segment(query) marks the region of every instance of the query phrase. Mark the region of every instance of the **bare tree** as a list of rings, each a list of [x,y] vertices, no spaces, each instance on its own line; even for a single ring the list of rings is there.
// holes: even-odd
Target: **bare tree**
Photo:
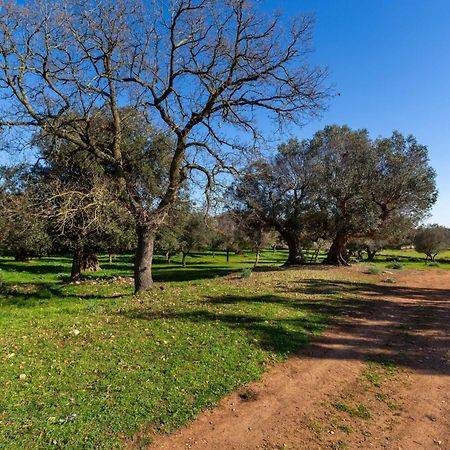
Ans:
[[[125,197],[135,220],[138,239],[135,264],[135,292],[152,288],[151,267],[155,235],[177,197],[180,188],[192,169],[204,174],[208,186],[212,185],[214,174],[221,170],[233,170],[233,162],[239,147],[227,138],[230,127],[238,127],[254,138],[259,134],[255,126],[258,109],[267,112],[279,121],[299,121],[319,110],[328,92],[321,86],[326,72],[307,64],[313,19],[308,16],[298,17],[286,28],[278,15],[266,17],[247,0],[175,0],[145,4],[128,0],[97,2],[93,0],[62,0],[55,2],[39,0],[18,4],[10,0],[3,0],[0,6],[0,89],[4,97],[1,126],[30,127],[69,142],[82,150],[89,151],[105,165],[116,182],[117,194]],[[149,122],[163,126],[173,138],[173,148],[167,164],[167,182],[161,195],[152,202],[143,201],[135,182],[136,174],[125,165],[127,149],[123,142],[124,130],[130,120],[129,110],[141,110]],[[104,125],[104,133],[99,132],[99,121]]]

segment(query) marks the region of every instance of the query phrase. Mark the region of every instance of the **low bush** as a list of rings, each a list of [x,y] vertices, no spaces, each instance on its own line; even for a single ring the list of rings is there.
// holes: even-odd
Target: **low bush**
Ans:
[[[392,269],[394,269],[398,270],[403,268],[403,265],[401,263],[397,262],[393,262],[389,264],[385,267]]]
[[[243,279],[245,278],[249,278],[252,274],[252,269],[250,268],[245,268],[243,269],[242,269],[240,277]]]

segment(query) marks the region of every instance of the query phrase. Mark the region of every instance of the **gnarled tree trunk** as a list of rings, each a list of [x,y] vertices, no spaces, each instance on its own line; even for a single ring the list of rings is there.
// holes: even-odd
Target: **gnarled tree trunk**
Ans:
[[[136,225],[136,231],[138,240],[135,257],[134,270],[135,294],[138,294],[153,287],[152,271],[151,273],[155,236],[156,230],[150,227],[143,225]]]
[[[19,252],[14,255],[15,262],[28,262],[30,261],[30,257],[24,252]]]
[[[367,255],[367,261],[371,262],[374,261],[377,250],[372,250],[366,249]]]
[[[323,262],[324,264],[341,265],[349,265],[348,260],[347,249],[346,251],[347,238],[344,234],[338,233],[335,238],[328,252],[327,256]]]
[[[296,234],[288,233],[283,233],[283,237],[288,245],[289,252],[288,259],[285,263],[285,265],[294,265],[305,264],[306,262],[303,251],[301,246],[300,239]]]
[[[81,265],[81,271],[89,271],[91,272],[100,271],[101,269],[98,259],[97,255],[95,253],[91,252],[83,252],[82,256]]]

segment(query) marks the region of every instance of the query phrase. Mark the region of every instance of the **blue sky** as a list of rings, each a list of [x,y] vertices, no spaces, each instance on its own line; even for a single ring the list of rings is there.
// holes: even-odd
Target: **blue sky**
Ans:
[[[329,123],[346,124],[354,128],[367,128],[373,137],[389,135],[395,128],[405,134],[413,133],[419,142],[428,146],[431,163],[436,170],[439,198],[428,221],[450,226],[450,0],[269,0],[265,6],[282,10],[287,16],[307,11],[315,13],[317,22],[314,38],[314,61],[328,66],[331,73],[330,80],[341,95],[333,99],[321,120],[314,121],[302,128],[293,130],[295,135],[302,138],[311,136],[313,132]]]

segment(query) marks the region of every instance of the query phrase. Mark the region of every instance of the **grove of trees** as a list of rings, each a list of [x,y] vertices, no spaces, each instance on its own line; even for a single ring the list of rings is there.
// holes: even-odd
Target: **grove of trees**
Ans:
[[[4,105],[0,125],[11,152],[20,152],[24,142],[38,153],[33,165],[6,165],[0,172],[0,250],[21,260],[49,253],[70,253],[73,257],[71,279],[76,280],[83,270],[98,270],[97,253],[135,252],[134,275],[136,294],[153,286],[151,268],[155,248],[169,263],[173,255],[181,252],[183,267],[193,249],[224,250],[229,261],[230,253],[249,248],[255,252],[257,266],[261,249],[278,245],[280,237],[289,249],[287,264],[306,264],[305,249],[314,249],[312,260],[327,246],[326,264],[349,264],[348,244],[358,243],[372,259],[380,248],[400,242],[425,218],[436,199],[435,172],[430,166],[426,147],[396,131],[390,137],[371,139],[367,130],[353,130],[347,126],[329,125],[306,140],[289,139],[264,158],[257,148],[265,136],[257,128],[263,116],[271,116],[280,127],[301,122],[322,110],[330,94],[325,82],[326,71],[307,62],[314,19],[309,14],[295,18],[288,25],[277,15],[268,16],[247,0],[176,0],[156,2],[74,0],[16,2],[7,0],[0,6],[0,93]],[[219,192],[223,203],[213,215],[197,205],[200,192],[213,193],[218,184],[227,186]],[[415,239],[417,248],[433,260],[438,246],[426,244],[420,230]]]

